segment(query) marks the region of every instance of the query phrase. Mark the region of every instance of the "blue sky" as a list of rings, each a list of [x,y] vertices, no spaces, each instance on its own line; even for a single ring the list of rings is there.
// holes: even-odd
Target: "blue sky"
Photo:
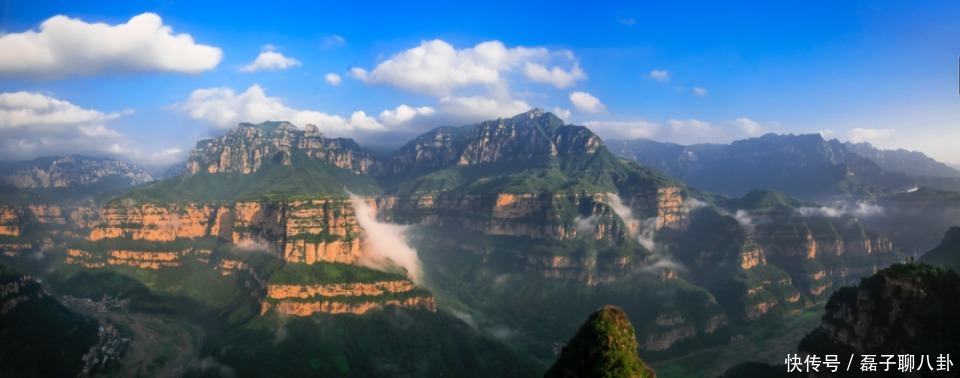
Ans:
[[[560,4],[556,3],[486,2],[466,8],[450,2],[410,4],[329,4],[206,2],[68,2],[0,1],[0,158],[24,158],[56,153],[80,153],[114,156],[148,164],[168,164],[184,159],[197,139],[223,133],[238,122],[285,118],[298,124],[317,123],[327,135],[353,137],[368,145],[394,145],[432,127],[476,122],[539,107],[563,116],[568,122],[587,125],[607,139],[641,137],[683,143],[726,142],[767,133],[821,133],[830,138],[870,142],[881,147],[916,149],[943,161],[960,164],[960,100],[957,75],[960,50],[960,4],[953,2],[764,2],[731,4],[603,2]]]

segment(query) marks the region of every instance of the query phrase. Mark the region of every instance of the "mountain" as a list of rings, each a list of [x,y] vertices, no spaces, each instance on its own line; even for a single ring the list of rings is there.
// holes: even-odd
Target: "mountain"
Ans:
[[[878,213],[863,219],[867,226],[885,234],[898,245],[905,254],[918,257],[938,244],[942,237],[942,230],[955,226],[960,226],[960,193],[954,191],[934,189],[927,187],[921,187],[916,190],[877,198],[872,204]]]
[[[640,359],[637,353],[637,343],[634,329],[626,315],[619,308],[607,306],[592,313],[571,340],[563,347],[557,360],[544,376],[547,377],[656,377],[655,372]]]
[[[960,350],[960,335],[953,323],[955,315],[960,308],[960,279],[955,272],[922,263],[909,263],[893,265],[865,278],[857,285],[844,287],[832,294],[825,307],[821,324],[798,343],[797,353],[787,353],[787,359],[796,356],[799,366],[789,372],[783,363],[772,365],[755,362],[743,362],[729,369],[723,374],[722,378],[755,377],[815,377],[860,376],[868,354],[874,356],[876,371],[898,376],[903,375],[926,377],[953,376],[945,370],[947,358]],[[837,372],[833,372],[824,362],[827,355],[837,356]],[[900,371],[900,356],[913,356],[904,360],[913,369]],[[806,363],[808,355],[820,357],[815,369]],[[857,358],[848,367],[844,360],[845,356]]]
[[[803,198],[817,199],[854,196],[867,197],[907,190],[915,185],[915,180],[902,173],[885,170],[876,163],[849,150],[847,146],[835,140],[825,141],[819,134],[799,135],[786,135],[768,134],[761,137],[736,141],[728,145],[704,144],[687,146],[643,140],[610,142],[618,155],[660,169],[673,176],[705,190],[739,197],[753,189],[766,189],[780,191]]]
[[[885,236],[865,227],[853,213],[820,211],[818,206],[780,192],[757,190],[738,198],[711,195],[646,165],[618,158],[588,128],[565,124],[554,115],[536,109],[518,116],[426,132],[390,155],[376,154],[348,139],[327,139],[311,127],[301,130],[286,122],[243,124],[219,137],[199,142],[190,155],[187,174],[149,183],[83,203],[62,203],[39,197],[0,206],[0,247],[6,260],[37,267],[58,291],[84,297],[123,295],[133,299],[131,309],[180,317],[206,331],[200,358],[228,364],[240,375],[268,375],[279,370],[294,375],[358,373],[364,375],[458,375],[456,360],[484,369],[482,375],[525,375],[542,373],[554,359],[554,344],[577,331],[583,315],[610,303],[626,310],[635,326],[637,347],[648,360],[661,360],[730,342],[731,336],[788,317],[826,299],[831,290],[900,259]],[[435,341],[419,343],[416,331]]]
[[[873,161],[886,170],[904,173],[911,176],[927,176],[960,177],[960,171],[944,163],[935,160],[920,152],[904,150],[905,149],[889,150],[885,150],[876,148],[869,143],[856,143],[846,142],[844,144],[848,150]]]
[[[922,262],[952,270],[955,272],[960,272],[960,227],[955,227],[950,228],[945,234],[942,241],[938,246],[924,254],[920,259]]]
[[[960,331],[952,326],[955,315],[960,309],[960,278],[954,272],[920,263],[894,265],[862,280],[858,286],[844,288],[833,294],[827,304],[822,325],[803,339],[799,345],[800,352],[819,355],[832,354],[844,355],[885,354],[901,354],[928,355],[934,358],[940,355],[960,351]]]
[[[38,281],[0,262],[0,375],[23,377],[78,376],[83,366],[82,356],[98,341],[96,321],[73,313],[44,291]]]
[[[26,161],[5,161],[0,164],[0,180],[15,187],[31,189],[38,188],[95,188],[100,190],[124,188],[149,182],[153,179],[146,171],[135,165],[116,160],[105,158],[95,158],[76,155],[69,156],[49,156]]]

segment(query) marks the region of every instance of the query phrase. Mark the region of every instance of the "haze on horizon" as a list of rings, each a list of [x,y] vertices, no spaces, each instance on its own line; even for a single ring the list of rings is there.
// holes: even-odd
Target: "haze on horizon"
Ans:
[[[460,125],[519,114],[537,106],[575,124],[586,125],[606,139],[646,138],[683,144],[726,142],[770,133],[819,133],[829,139],[871,143],[881,148],[917,150],[945,163],[960,163],[960,152],[952,142],[960,138],[957,67],[960,27],[952,20],[960,4],[942,1],[911,4],[889,2],[748,4],[737,6],[700,4],[552,6],[492,2],[466,13],[451,5],[378,5],[378,12],[350,5],[304,6],[289,2],[262,8],[223,2],[200,5],[175,2],[150,5],[102,2],[44,4],[15,0],[0,4],[0,160],[73,153],[115,157],[153,166],[182,162],[197,140],[222,133],[240,122],[289,121],[300,127],[316,123],[326,135],[351,137],[366,145],[396,145],[438,125]]]

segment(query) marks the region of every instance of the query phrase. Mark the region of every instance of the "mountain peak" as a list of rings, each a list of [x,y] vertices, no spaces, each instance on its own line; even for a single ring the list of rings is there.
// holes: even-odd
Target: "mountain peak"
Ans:
[[[633,377],[655,377],[655,373],[640,359],[637,353],[638,348],[634,328],[624,312],[616,306],[605,306],[592,313],[573,338],[563,348],[556,362],[544,376],[549,377],[598,377],[602,376]]]
[[[545,111],[540,108],[533,108],[526,112],[517,115],[510,118],[515,119],[531,119],[539,117],[544,115]]]

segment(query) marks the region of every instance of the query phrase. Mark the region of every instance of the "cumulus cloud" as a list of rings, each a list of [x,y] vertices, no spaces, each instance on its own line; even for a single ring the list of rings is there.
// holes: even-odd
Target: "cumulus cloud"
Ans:
[[[834,130],[830,129],[825,129],[818,132],[821,136],[822,138],[827,139],[828,139],[832,137],[837,133]]]
[[[329,73],[325,75],[325,81],[329,84],[335,86],[340,84],[341,82],[341,77],[338,75],[334,73]]]
[[[278,52],[274,51],[274,47],[271,45],[266,45],[254,61],[241,68],[241,71],[250,73],[265,70],[281,70],[289,68],[302,66],[301,62],[295,59],[285,56]]]
[[[405,236],[408,226],[381,222],[376,219],[376,211],[366,200],[350,194],[356,216],[357,222],[364,232],[364,246],[360,262],[369,267],[381,270],[390,270],[393,265],[399,266],[405,269],[409,277],[418,285],[422,285],[422,265],[416,251],[408,244]]]
[[[158,72],[198,73],[215,68],[223,58],[220,48],[195,43],[190,34],[174,34],[171,27],[163,24],[161,17],[153,13],[143,13],[132,18],[126,23],[112,26],[102,23],[90,23],[60,15],[48,19],[41,24],[38,30],[30,30],[19,33],[11,33],[0,36],[0,75],[47,79],[108,73]]]
[[[381,113],[379,118],[385,125],[392,126],[406,123],[418,116],[429,116],[435,113],[434,109],[427,106],[415,108],[405,105],[401,105],[393,110],[385,110]]]
[[[419,46],[397,53],[370,70],[354,67],[349,72],[349,76],[370,84],[385,84],[413,92],[426,94],[438,97],[449,97],[455,89],[479,85],[505,85],[505,74],[522,69],[522,74],[531,81],[546,83],[559,87],[571,86],[576,81],[586,79],[586,75],[576,63],[574,55],[567,51],[553,52],[546,48],[506,47],[501,41],[486,41],[469,48],[457,49],[445,41],[436,39],[421,42]],[[556,66],[546,67],[557,59],[565,61],[571,68],[566,69]]]
[[[321,40],[321,49],[328,49],[345,45],[346,41],[342,36],[335,34],[323,37]]]
[[[552,111],[552,113],[566,122],[568,122],[571,118],[571,111],[568,109],[557,107],[553,107],[551,111]]]
[[[711,137],[717,137],[722,135],[722,129],[713,126],[707,122],[695,119],[680,120],[674,119],[669,119],[668,123],[670,127],[670,131],[677,137],[681,139],[692,138],[699,138],[708,139]]]
[[[729,122],[741,130],[747,135],[750,136],[759,136],[765,132],[765,128],[758,123],[748,118],[742,117]]]
[[[622,139],[654,138],[657,134],[659,130],[659,126],[654,123],[642,120],[637,120],[633,121],[588,121],[583,124],[600,135],[613,138]]]
[[[669,72],[666,70],[654,70],[649,73],[649,77],[657,81],[664,82],[665,82],[669,81],[670,77],[669,76]]]
[[[603,112],[605,109],[605,105],[597,98],[586,92],[579,92],[573,92],[569,95],[569,99],[574,108],[584,112],[595,113]]]
[[[879,129],[859,128],[855,128],[847,132],[850,141],[856,143],[866,142],[889,138],[896,132],[892,129]]]
[[[182,148],[172,147],[155,152],[150,155],[150,163],[154,164],[165,165],[176,163],[186,159],[186,153]]]
[[[709,93],[708,92],[705,88],[697,86],[693,88],[693,91],[696,95],[701,96],[705,96]]]
[[[126,155],[137,151],[126,146],[123,134],[105,125],[109,122],[127,114],[132,114],[132,110],[108,113],[82,107],[44,94],[22,91],[19,92],[0,93],[0,158],[24,158],[47,154],[83,153],[97,155]]]
[[[502,98],[485,96],[471,96],[469,97],[445,97],[440,99],[438,105],[439,109],[444,113],[458,119],[466,120],[470,119],[477,120],[482,120],[509,117],[531,110],[532,106],[523,101],[506,98]]]
[[[526,77],[534,82],[547,83],[562,89],[574,85],[575,81],[586,79],[586,75],[576,62],[570,70],[564,70],[556,66],[549,70],[543,65],[535,63],[526,62],[524,72]]]
[[[373,117],[368,116],[362,111],[356,111],[348,118],[310,110],[301,110],[287,107],[280,98],[267,96],[263,88],[255,84],[242,93],[235,93],[232,89],[224,87],[218,88],[198,89],[192,92],[187,100],[174,106],[192,118],[207,121],[220,128],[231,128],[242,122],[257,123],[270,120],[277,121],[285,120],[301,127],[307,124],[317,125],[321,131],[337,135],[342,135],[360,131],[365,132],[374,132],[385,131],[386,127]]]

